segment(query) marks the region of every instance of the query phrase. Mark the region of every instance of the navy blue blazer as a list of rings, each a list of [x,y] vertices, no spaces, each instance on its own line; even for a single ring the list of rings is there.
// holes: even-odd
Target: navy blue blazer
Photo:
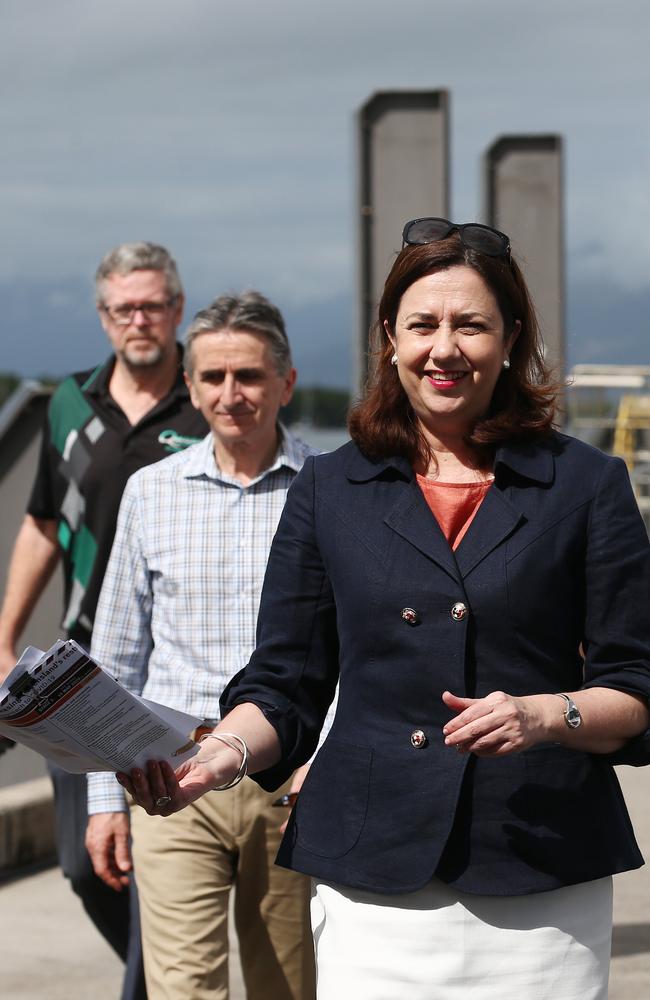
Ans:
[[[638,867],[643,863],[611,763],[646,763],[650,758],[650,733],[634,739],[619,754],[605,757],[545,744],[495,760],[460,754],[444,745],[442,728],[451,715],[440,698],[444,689],[477,698],[499,689],[517,696],[600,685],[650,697],[650,546],[623,463],[569,437],[554,434],[542,443],[501,447],[496,456],[494,482],[462,542],[453,553],[425,501],[409,464],[402,457],[371,462],[351,443],[333,453],[308,459],[292,486],[271,551],[258,621],[258,646],[248,666],[231,681],[222,698],[223,713],[244,700],[257,704],[278,732],[283,752],[281,763],[254,777],[265,789],[274,789],[313,754],[322,723],[340,677],[338,704],[333,725],[307,776],[280,851],[279,863],[324,880],[377,892],[396,893],[420,889],[434,874],[466,891],[498,895],[542,891]],[[410,739],[417,729],[425,740]]]

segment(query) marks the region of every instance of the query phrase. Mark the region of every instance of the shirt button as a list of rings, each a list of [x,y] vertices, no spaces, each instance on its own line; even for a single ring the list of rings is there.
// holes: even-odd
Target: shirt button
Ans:
[[[413,748],[419,749],[424,747],[427,742],[427,738],[425,734],[422,730],[419,729],[412,732],[410,737],[410,741]]]
[[[407,607],[401,610],[401,615],[402,619],[410,625],[414,626],[420,623],[420,617],[418,613],[412,608]]]
[[[465,604],[461,602],[457,602],[452,606],[451,611],[451,617],[456,621],[462,621],[466,617],[467,613],[467,608]]]

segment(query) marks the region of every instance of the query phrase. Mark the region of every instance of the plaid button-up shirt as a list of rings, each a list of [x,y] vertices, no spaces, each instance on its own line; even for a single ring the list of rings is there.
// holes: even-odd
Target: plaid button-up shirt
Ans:
[[[121,504],[115,539],[95,617],[91,655],[132,692],[207,720],[219,720],[219,695],[232,676],[247,663],[255,646],[256,622],[267,559],[289,486],[308,455],[317,452],[283,428],[280,448],[273,464],[246,486],[221,472],[216,465],[211,434],[195,446],[136,472],[128,482]],[[88,777],[88,813],[125,810],[124,794],[112,774],[100,773]]]

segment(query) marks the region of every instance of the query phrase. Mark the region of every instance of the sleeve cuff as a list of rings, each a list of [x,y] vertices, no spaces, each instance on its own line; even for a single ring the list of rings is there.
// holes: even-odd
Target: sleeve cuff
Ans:
[[[296,769],[310,759],[316,748],[317,738],[304,735],[303,741],[300,740],[301,725],[293,704],[277,692],[273,692],[279,703],[274,704],[246,692],[232,702],[222,700],[222,718],[226,718],[229,711],[237,704],[247,702],[255,704],[276,731],[281,747],[281,756],[279,761],[271,767],[249,776],[266,791],[273,792],[288,780]]]
[[[87,775],[87,783],[88,815],[110,812],[127,812],[127,807],[125,794],[114,774],[105,772],[92,772]]]
[[[650,728],[628,741],[623,747],[611,754],[602,755],[607,762],[612,765],[628,765],[638,767],[650,764]]]

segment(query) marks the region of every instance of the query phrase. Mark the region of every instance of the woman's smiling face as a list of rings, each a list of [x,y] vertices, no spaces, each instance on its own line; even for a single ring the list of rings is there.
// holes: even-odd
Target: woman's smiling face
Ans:
[[[496,384],[519,330],[519,322],[507,338],[504,333],[504,321],[496,298],[481,276],[471,267],[459,265],[421,277],[405,291],[400,301],[394,329],[385,328],[398,357],[397,369],[401,383],[426,435],[466,435],[488,410]]]

